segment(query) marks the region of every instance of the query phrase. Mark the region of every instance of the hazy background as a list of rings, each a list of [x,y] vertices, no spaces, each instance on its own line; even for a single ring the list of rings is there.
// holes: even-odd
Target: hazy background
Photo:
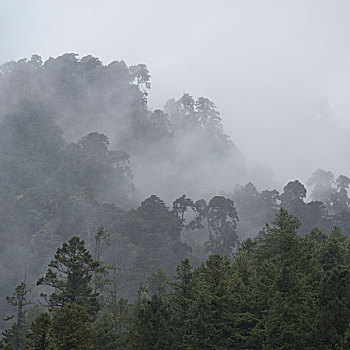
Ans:
[[[221,112],[225,129],[252,167],[258,162],[272,168],[276,182],[282,185],[296,177],[305,181],[317,167],[332,170],[336,175],[350,172],[349,141],[350,119],[348,113],[350,109],[350,1],[299,1],[295,0],[285,1],[233,1],[181,1],[134,1],[44,0],[38,1],[0,0],[0,63],[40,54],[44,59],[70,52],[95,55],[107,63],[116,59],[124,59],[128,65],[146,63],[152,75],[152,85],[149,101],[150,108],[160,108],[171,97],[179,98],[184,91],[196,96],[207,96],[215,102]]]

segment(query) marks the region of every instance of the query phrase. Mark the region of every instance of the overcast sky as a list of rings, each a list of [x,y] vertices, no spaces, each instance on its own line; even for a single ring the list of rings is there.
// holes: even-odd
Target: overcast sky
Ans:
[[[175,1],[157,0],[94,1],[90,0],[0,0],[0,63],[30,56],[35,53],[45,58],[71,52],[96,55],[105,63],[122,59],[128,64],[146,63],[152,75],[152,86],[149,102],[151,108],[160,108],[171,97],[179,98],[186,91],[195,97],[206,96],[214,101],[221,112],[225,128],[251,165],[256,162],[270,165],[280,183],[295,177],[307,178],[316,167],[350,175],[349,136],[342,131],[350,127],[350,0],[330,0],[274,0],[226,0],[179,0]],[[331,111],[319,114],[317,106],[322,105],[321,110],[327,110],[327,102]]]

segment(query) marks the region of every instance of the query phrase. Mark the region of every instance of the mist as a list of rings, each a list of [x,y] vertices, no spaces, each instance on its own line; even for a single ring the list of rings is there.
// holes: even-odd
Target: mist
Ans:
[[[276,242],[288,231],[297,246],[313,247],[323,269],[321,256],[327,250],[319,244],[343,245],[350,233],[350,117],[350,46],[349,1],[300,1],[198,1],[92,1],[2,0],[0,5],[0,38],[3,45],[0,51],[0,272],[4,273],[0,283],[0,313],[9,314],[12,306],[5,297],[22,281],[33,287],[33,297],[38,299],[41,291],[33,286],[43,275],[57,248],[75,236],[95,256],[90,258],[108,268],[105,279],[115,278],[114,301],[131,302],[128,311],[132,317],[150,279],[172,278],[176,272],[176,266],[186,259],[196,268],[212,254],[226,256],[228,265],[240,254],[249,260],[250,248],[258,250],[264,233],[278,233]],[[109,313],[110,279],[102,288],[96,318],[100,317],[102,309]],[[25,333],[42,304],[38,303],[26,315]],[[288,230],[268,225],[276,218],[287,224]],[[95,281],[86,283],[87,294],[98,289]],[[6,329],[6,321],[0,319],[0,330]],[[350,250],[342,261],[349,262]],[[131,323],[117,331],[134,327]]]
[[[143,2],[102,1],[98,5],[91,1],[59,2],[33,1],[30,5],[23,1],[2,1],[1,37],[4,44],[0,56],[1,62],[30,56],[34,53],[40,54],[44,59],[67,52],[96,55],[106,63],[122,58],[128,65],[146,63],[152,77],[149,104],[151,109],[162,108],[169,98],[180,98],[185,91],[196,97],[205,95],[215,102],[222,117],[225,130],[245,157],[250,167],[260,164],[273,170],[275,184],[282,185],[291,178],[307,179],[316,168],[334,169],[337,173],[347,173],[350,167],[346,151],[349,145],[349,106],[348,92],[350,87],[349,64],[349,24],[347,19],[350,7],[347,1],[339,1],[335,4],[325,1],[263,1],[220,1],[215,5],[209,1],[178,2],[174,3],[157,1]]]

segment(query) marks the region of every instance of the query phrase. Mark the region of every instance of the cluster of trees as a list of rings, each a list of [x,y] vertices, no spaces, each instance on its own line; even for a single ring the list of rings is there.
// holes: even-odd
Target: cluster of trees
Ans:
[[[350,345],[350,240],[336,225],[329,235],[318,229],[314,229],[303,237],[297,233],[301,225],[300,220],[281,208],[271,225],[266,225],[256,238],[244,240],[232,260],[223,255],[212,255],[196,268],[192,268],[189,260],[185,259],[177,268],[175,276],[171,278],[160,268],[147,279],[147,284],[139,287],[137,299],[133,302],[117,296],[116,267],[103,264],[98,252],[101,247],[100,242],[108,237],[102,229],[96,235],[95,260],[86,248],[83,241],[75,236],[58,249],[45,274],[36,284],[47,289],[41,294],[42,304],[29,309],[31,291],[25,282],[21,283],[8,301],[15,309],[14,324],[3,333],[2,349],[160,349],[332,349],[348,349]],[[175,206],[181,213],[181,206]]]
[[[56,58],[50,58],[44,62],[40,56],[34,55],[29,59],[24,59],[3,64],[0,68],[0,122],[9,115],[17,113],[24,101],[39,107],[40,111],[46,113],[61,129],[66,140],[73,143],[91,132],[97,132],[108,136],[112,149],[122,149],[132,156],[136,185],[141,193],[139,200],[152,193],[159,193],[153,182],[161,186],[165,195],[171,199],[181,193],[185,193],[196,184],[193,193],[199,197],[202,188],[211,187],[215,188],[216,184],[207,167],[208,162],[212,162],[224,174],[227,169],[234,175],[241,175],[245,172],[242,157],[234,145],[223,132],[220,115],[213,102],[201,96],[196,102],[190,94],[184,94],[178,101],[170,100],[162,110],[150,111],[147,105],[147,97],[150,86],[150,74],[144,63],[128,67],[123,61],[114,61],[106,65],[97,58],[89,55],[81,58],[76,54],[68,53]],[[168,187],[168,183],[177,178],[177,190]],[[182,170],[191,165],[187,171]],[[151,192],[143,189],[150,188]]]
[[[258,265],[265,266],[263,260],[255,260],[264,245],[261,241],[241,241],[256,235],[264,224],[272,221],[282,206],[301,221],[299,244],[309,244],[311,230],[316,227],[330,234],[335,224],[346,233],[350,233],[350,202],[348,194],[350,179],[344,174],[335,179],[332,173],[318,169],[307,184],[311,191],[308,197],[305,186],[296,180],[287,184],[281,194],[276,190],[258,191],[253,184],[231,188],[245,178],[246,172],[242,157],[223,129],[219,112],[213,102],[203,96],[196,99],[186,93],[178,100],[170,99],[162,110],[150,111],[147,106],[147,94],[150,87],[150,76],[146,66],[142,64],[128,67],[122,60],[105,65],[92,55],[80,58],[75,54],[66,54],[43,62],[39,55],[0,66],[0,272],[0,315],[10,314],[13,307],[17,308],[13,324],[4,334],[5,347],[42,349],[59,347],[96,348],[167,348],[171,337],[178,348],[198,348],[198,343],[186,343],[190,336],[198,342],[202,319],[195,317],[205,317],[199,306],[206,302],[214,304],[221,302],[218,297],[203,295],[214,287],[209,284],[210,268],[220,272],[231,290],[222,300],[238,299],[235,291],[238,263],[244,256],[248,281]],[[259,305],[247,315],[249,322],[241,315],[251,332],[241,344],[248,344],[256,336],[262,344],[266,336],[254,326],[265,327],[266,308],[257,311],[264,302],[259,299]],[[184,281],[171,279],[181,261],[187,261],[178,267],[190,280],[189,294],[184,297],[189,303],[185,308],[190,314],[181,314],[179,291]],[[147,337],[159,339],[143,327],[146,317],[161,325],[168,336],[157,345],[144,343]],[[43,289],[42,303],[48,305],[48,313],[29,301],[38,297],[38,288],[30,288],[43,274],[50,260],[50,269],[39,283]],[[254,280],[244,292],[246,297],[258,302],[255,294],[262,281]],[[70,318],[78,325],[77,334],[71,335],[81,345],[72,345],[66,336],[71,330],[71,323],[63,323]],[[71,267],[66,257],[74,251],[81,260]],[[51,261],[57,246],[69,240],[72,232],[78,237],[61,247]],[[7,322],[0,319],[0,330],[7,328]],[[229,333],[233,326],[229,323],[222,326]],[[323,242],[335,239],[335,232]],[[207,348],[219,348],[227,345],[211,345]],[[272,293],[262,300],[273,300]],[[148,281],[148,288],[138,288]],[[25,269],[26,279],[20,282]],[[112,345],[101,343],[110,339]],[[187,258],[196,269],[191,269]],[[151,193],[161,193],[161,198]]]
[[[283,189],[282,194],[275,190],[266,190],[259,192],[253,184],[249,183],[244,186],[237,185],[232,193],[228,195],[236,204],[240,220],[240,224],[238,228],[238,234],[241,238],[250,237],[262,227],[266,223],[271,221],[281,207],[285,208],[300,219],[302,223],[300,233],[305,236],[312,228],[317,227],[329,233],[334,225],[339,226],[345,232],[350,232],[350,200],[348,192],[350,185],[350,178],[344,175],[341,175],[335,178],[332,172],[319,169],[313,173],[307,184],[311,191],[308,202],[306,202],[307,194],[307,189],[301,182],[297,180],[289,182]]]
[[[137,257],[150,250],[149,235],[141,232],[159,231],[159,239],[153,238],[155,250],[162,252],[162,256],[177,256],[169,262],[173,270],[189,248],[179,244],[181,225],[172,225],[164,235],[155,225],[129,236],[129,232],[148,225],[141,209],[131,210],[152,193],[163,192],[163,197],[170,201],[188,188],[198,192],[207,179],[214,180],[202,170],[213,160],[227,164],[224,156],[220,156],[221,151],[227,155],[237,153],[236,148],[223,133],[219,115],[213,103],[207,99],[200,97],[196,103],[188,94],[174,104],[172,111],[150,111],[147,107],[147,92],[150,87],[150,76],[146,66],[142,64],[128,67],[123,61],[115,61],[105,66],[98,58],[90,56],[80,58],[75,54],[65,54],[56,58],[50,58],[44,62],[38,54],[22,60],[5,63],[0,68],[0,262],[3,271],[13,271],[0,280],[0,294],[4,296],[17,284],[25,266],[30,266],[27,272],[28,280],[34,280],[42,271],[57,245],[68,239],[70,231],[85,239],[90,247],[94,242],[94,233],[102,224],[111,232],[110,261],[114,261],[115,251],[120,252],[119,263],[135,271],[132,282],[126,282],[126,293],[131,290],[141,277],[146,275],[144,262],[137,262]],[[186,143],[175,119],[188,122],[184,134],[192,137],[190,143]],[[163,216],[159,215],[155,222],[161,222],[167,211],[161,201],[157,204]],[[1,300],[0,313],[5,314],[6,304]],[[194,171],[182,171],[191,163]],[[159,258],[148,268],[147,273],[159,262]],[[196,120],[197,128],[193,127],[189,120]],[[204,153],[201,148],[204,144],[208,147]],[[188,147],[194,148],[192,152],[187,152]],[[137,229],[135,220],[141,223]],[[174,247],[168,241],[176,241]],[[177,186],[168,186],[175,181]],[[188,103],[193,107],[183,107]],[[0,319],[0,329],[4,325]]]
[[[9,115],[2,121],[0,129],[0,167],[1,171],[0,182],[0,264],[3,271],[10,271],[14,273],[4,274],[0,286],[1,294],[8,293],[8,289],[14,286],[26,265],[30,265],[28,272],[28,279],[34,279],[46,264],[58,243],[68,239],[68,232],[73,232],[85,238],[92,236],[99,220],[104,221],[101,211],[107,212],[103,216],[109,216],[105,207],[113,206],[114,217],[118,216],[116,204],[130,207],[134,190],[128,154],[122,150],[112,151],[108,148],[108,138],[102,134],[94,132],[83,137],[76,143],[67,143],[64,139],[61,131],[50,117],[41,110],[29,103],[23,103],[16,113]],[[34,266],[28,263],[35,260]],[[0,306],[1,314],[4,302]]]
[[[143,307],[138,313],[136,323],[130,330],[129,340],[132,348],[156,349],[347,349],[350,345],[349,341],[350,301],[349,297],[350,279],[350,240],[335,226],[330,236],[318,229],[314,229],[304,237],[297,234],[300,224],[299,220],[282,208],[272,224],[266,226],[255,240],[249,239],[243,242],[232,263],[225,257],[214,255],[193,271],[188,261],[184,261],[178,268],[175,282],[170,283],[169,291],[161,290],[145,301]]]

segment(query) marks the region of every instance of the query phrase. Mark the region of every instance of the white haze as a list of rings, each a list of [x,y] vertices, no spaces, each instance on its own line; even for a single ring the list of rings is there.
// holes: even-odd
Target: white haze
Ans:
[[[350,108],[350,1],[299,0],[251,1],[247,0],[189,1],[141,1],[36,0],[0,0],[0,15],[1,63],[37,54],[45,58],[69,52],[94,55],[106,62],[123,59],[128,65],[146,63],[152,76],[152,87],[148,102],[152,109],[162,107],[169,98],[179,98],[185,91],[196,97],[206,96],[215,102],[222,116],[225,129],[253,169],[252,180],[262,186],[274,182],[269,179],[260,179],[258,168],[271,167],[276,183],[282,185],[296,177],[304,181],[318,168],[331,170],[337,175],[341,173],[350,175],[350,120],[348,112]]]

